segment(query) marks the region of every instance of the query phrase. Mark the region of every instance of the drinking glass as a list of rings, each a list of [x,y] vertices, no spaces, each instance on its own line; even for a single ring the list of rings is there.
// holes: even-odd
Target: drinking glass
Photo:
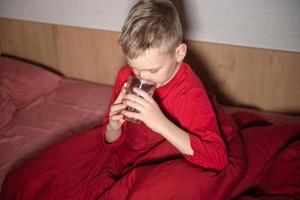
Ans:
[[[133,90],[133,88],[138,88],[146,92],[151,96],[152,96],[155,90],[156,86],[156,84],[148,80],[140,79],[138,77],[134,76],[129,76],[127,80],[126,92],[129,94],[133,94],[137,95]],[[140,123],[140,121],[138,120],[126,117],[124,118],[128,121],[130,121],[136,123]],[[129,106],[125,109],[131,112],[139,112],[139,111]]]

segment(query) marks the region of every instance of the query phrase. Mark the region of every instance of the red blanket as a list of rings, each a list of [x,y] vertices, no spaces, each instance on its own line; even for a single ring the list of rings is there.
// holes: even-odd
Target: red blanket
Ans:
[[[102,199],[125,199],[125,197],[131,199],[249,199],[298,199],[300,195],[300,144],[299,140],[300,132],[300,125],[273,125],[255,114],[243,112],[234,114],[233,117],[237,123],[238,127],[233,127],[228,116],[221,116],[219,111],[219,116],[225,139],[228,143],[228,151],[229,163],[226,169],[220,172],[216,172],[210,171],[193,166],[181,159],[175,159],[164,162],[164,157],[158,156],[159,152],[153,151],[150,155],[146,155],[135,166],[133,170],[124,177],[105,193]],[[166,149],[170,149],[167,144],[160,144]]]
[[[244,112],[235,113],[230,117],[221,111],[217,110],[219,124],[228,147],[229,164],[224,170],[218,172],[198,167],[185,161],[175,148],[165,141],[140,158],[129,168],[124,171],[120,177],[109,174],[113,179],[118,180],[112,187],[105,188],[105,193],[97,194],[97,186],[101,181],[101,177],[97,176],[97,172],[102,166],[106,159],[111,159],[112,153],[101,148],[101,140],[97,129],[91,130],[75,136],[55,145],[40,156],[14,170],[6,177],[3,187],[2,199],[11,199],[208,199],[243,199],[300,198],[300,150],[300,125],[273,125],[256,115]],[[63,174],[56,172],[63,171]]]

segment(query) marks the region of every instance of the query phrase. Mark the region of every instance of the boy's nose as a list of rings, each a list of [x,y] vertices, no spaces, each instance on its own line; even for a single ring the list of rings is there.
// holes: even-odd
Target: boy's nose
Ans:
[[[145,72],[141,71],[143,72],[138,72],[138,76],[137,74],[138,78],[142,79],[146,79],[147,81],[147,77],[146,72]]]
[[[139,78],[139,79],[150,80],[149,73],[148,75],[147,71],[136,71],[135,74],[135,76]]]
[[[140,79],[142,79],[141,75],[139,74],[141,73],[135,73],[135,76]]]

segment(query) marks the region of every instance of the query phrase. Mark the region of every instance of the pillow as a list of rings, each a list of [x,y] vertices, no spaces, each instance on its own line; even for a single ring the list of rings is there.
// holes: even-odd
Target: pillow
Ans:
[[[13,115],[16,109],[15,104],[12,102],[10,97],[4,94],[0,93],[0,131],[13,117]]]
[[[56,87],[61,79],[61,77],[36,65],[26,62],[11,58],[0,56],[0,93],[2,97],[9,97],[16,107],[17,110],[27,105],[41,97],[53,91]],[[1,101],[5,99],[0,99]]]

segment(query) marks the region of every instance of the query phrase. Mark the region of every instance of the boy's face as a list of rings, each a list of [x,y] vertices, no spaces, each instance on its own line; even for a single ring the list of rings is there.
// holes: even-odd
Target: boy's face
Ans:
[[[179,67],[179,65],[183,58],[182,59],[178,59],[177,52],[177,48],[175,53],[172,53],[175,55],[173,55],[169,53],[162,53],[162,51],[158,48],[148,49],[143,55],[133,59],[128,58],[127,56],[127,61],[130,67],[132,68],[134,73],[137,77],[151,81],[157,84],[157,88],[165,84],[173,78],[173,77],[176,73]]]

